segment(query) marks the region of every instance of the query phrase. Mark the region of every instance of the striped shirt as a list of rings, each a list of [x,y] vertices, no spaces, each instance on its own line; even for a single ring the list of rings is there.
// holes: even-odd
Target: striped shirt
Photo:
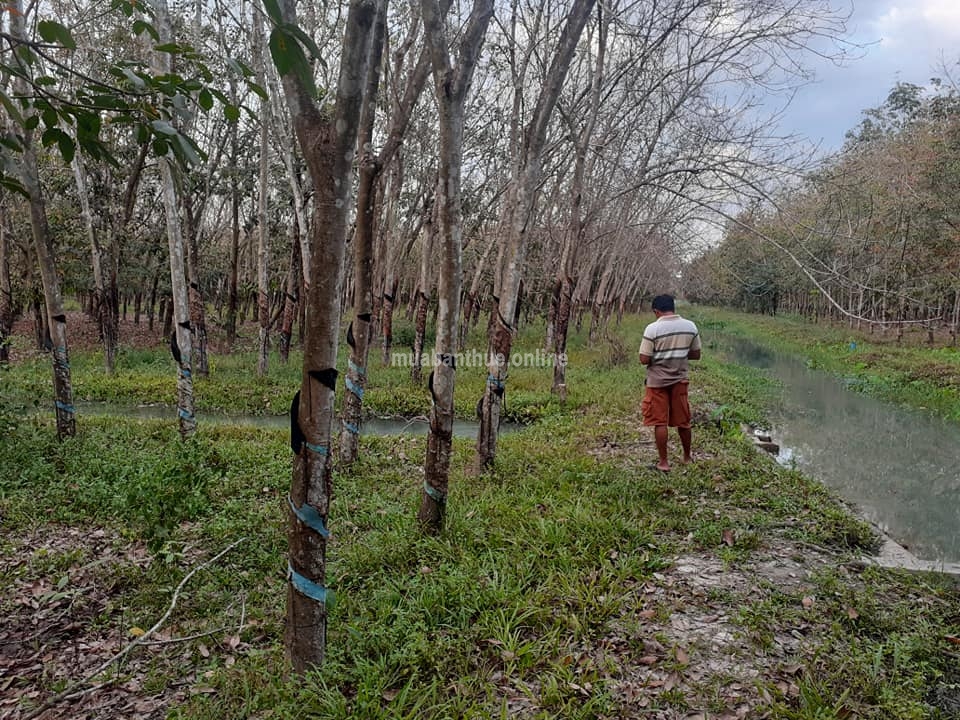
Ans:
[[[665,387],[688,379],[688,355],[691,350],[700,350],[701,344],[698,329],[693,322],[675,314],[662,316],[645,328],[639,351],[640,355],[650,356],[651,360],[647,368],[646,384],[651,387]]]

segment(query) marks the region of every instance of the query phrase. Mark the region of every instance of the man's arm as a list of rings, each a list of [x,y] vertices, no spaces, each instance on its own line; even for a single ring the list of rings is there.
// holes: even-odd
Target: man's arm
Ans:
[[[695,349],[690,349],[687,356],[688,360],[697,360],[701,359],[701,348]]]
[[[640,353],[639,356],[640,363],[646,366],[650,364],[651,360],[651,356]]]

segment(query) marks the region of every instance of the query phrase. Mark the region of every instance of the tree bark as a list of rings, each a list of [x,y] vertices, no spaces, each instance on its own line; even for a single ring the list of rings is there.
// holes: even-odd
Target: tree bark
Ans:
[[[289,543],[287,609],[285,641],[286,655],[294,672],[299,675],[322,663],[325,654],[327,613],[325,579],[328,517],[332,490],[331,438],[337,373],[336,369],[341,294],[351,179],[360,110],[363,99],[370,43],[379,3],[375,0],[352,0],[347,16],[335,102],[332,112],[318,105],[300,76],[289,72],[282,79],[297,137],[312,179],[315,193],[313,214],[311,281],[308,293],[301,386],[291,410],[291,445],[295,453],[289,501]],[[297,25],[294,0],[281,0],[283,22]]]
[[[97,230],[103,226],[102,218],[95,218],[91,206],[86,173],[81,154],[77,154],[72,163],[82,219],[90,247],[94,282],[93,303],[93,311],[104,348],[104,364],[108,376],[114,373],[118,341],[118,332],[116,318],[115,285],[108,282],[111,272],[111,264],[107,258],[108,254],[102,245]]]
[[[378,5],[371,41],[365,90],[358,131],[358,152],[361,157],[357,198],[357,216],[354,237],[354,269],[353,278],[354,314],[347,340],[350,347],[350,355],[345,380],[346,393],[344,401],[339,453],[340,460],[345,466],[350,464],[357,458],[367,375],[367,365],[371,336],[373,304],[373,246],[376,235],[377,195],[377,183],[382,167],[380,158],[374,155],[372,146],[375,115],[380,82],[380,68],[386,32],[386,0]]]
[[[435,201],[429,203],[429,207],[425,208],[425,217],[423,229],[423,245],[421,249],[421,257],[419,277],[416,298],[413,356],[411,370],[411,379],[417,386],[422,382],[423,349],[425,340],[429,303],[432,292],[432,285],[436,226],[434,215],[437,205]]]
[[[0,195],[0,365],[7,365],[9,361],[9,340],[14,322],[12,287],[10,276],[10,268],[9,217],[4,199]]]
[[[172,330],[171,347],[178,365],[177,396],[179,431],[183,440],[191,437],[196,432],[192,375],[192,339],[189,300],[185,267],[184,244],[178,209],[179,205],[173,165],[167,156],[157,158],[161,176],[163,200],[166,219],[171,277],[171,294],[174,326]],[[171,38],[170,18],[165,0],[154,0],[157,17],[157,28],[162,42],[168,42]],[[161,72],[170,72],[169,58],[158,52],[155,59]]]
[[[292,237],[289,269],[287,277],[282,324],[280,334],[279,353],[281,364],[287,364],[290,352],[293,325],[298,314],[298,307],[300,303],[301,288],[303,284],[301,258],[299,223],[295,222],[291,228]]]
[[[32,131],[24,129],[21,174],[21,180],[29,200],[31,229],[43,287],[43,292],[52,358],[57,434],[59,439],[73,436],[77,433],[67,341],[67,327],[55,257],[39,176],[37,156]],[[11,34],[23,42],[27,41],[24,25],[25,20],[22,0],[13,0],[10,15]],[[29,93],[23,78],[16,78],[15,83],[19,92],[24,95]]]
[[[437,199],[437,214],[443,251],[438,286],[438,309],[434,367],[429,385],[432,398],[422,494],[418,520],[426,532],[436,533],[443,529],[447,501],[452,444],[455,378],[462,277],[462,233],[461,176],[465,106],[467,94],[489,21],[493,14],[493,0],[476,0],[461,40],[457,65],[451,68],[442,14],[436,0],[422,0],[421,4],[427,41],[431,49],[435,95],[439,113],[440,166]]]
[[[488,379],[483,400],[476,456],[478,469],[488,469],[494,462],[509,360],[515,328],[513,324],[516,313],[527,243],[527,229],[534,207],[542,171],[542,156],[549,121],[557,102],[579,40],[595,0],[574,0],[568,15],[530,121],[524,133],[523,154],[515,170],[512,202],[507,203],[504,226],[507,233],[498,264],[495,303],[491,317],[491,326],[488,338]]]

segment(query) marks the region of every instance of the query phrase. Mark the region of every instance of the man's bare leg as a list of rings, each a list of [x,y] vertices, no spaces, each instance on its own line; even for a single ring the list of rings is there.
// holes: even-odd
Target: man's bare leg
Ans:
[[[655,439],[658,453],[659,461],[656,467],[660,470],[665,472],[670,470],[667,453],[668,435],[668,426],[658,426],[655,426]]]
[[[682,462],[685,464],[693,462],[691,451],[692,439],[692,433],[691,428],[681,428],[677,428],[683,450],[683,458]]]

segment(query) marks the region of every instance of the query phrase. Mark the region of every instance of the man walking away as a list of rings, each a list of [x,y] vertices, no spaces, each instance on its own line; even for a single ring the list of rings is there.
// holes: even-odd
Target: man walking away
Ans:
[[[640,362],[647,367],[645,396],[642,402],[643,425],[654,427],[658,458],[655,468],[665,473],[670,470],[667,452],[669,426],[677,428],[683,450],[683,464],[692,462],[691,448],[692,436],[690,421],[691,417],[688,399],[688,360],[699,360],[701,356],[701,344],[698,329],[694,323],[676,314],[674,299],[671,295],[660,295],[653,299],[652,308],[657,319],[645,328],[639,351]]]

